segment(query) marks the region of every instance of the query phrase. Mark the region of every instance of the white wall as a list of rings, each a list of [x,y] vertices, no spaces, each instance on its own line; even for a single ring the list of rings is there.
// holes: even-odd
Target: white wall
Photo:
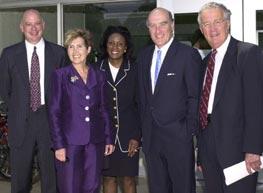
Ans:
[[[168,9],[169,10],[174,13],[185,13],[198,12],[199,10],[205,3],[210,2],[209,0],[157,0],[157,6],[163,7]],[[231,33],[236,39],[243,40],[242,18],[242,0],[217,0],[216,2],[224,4],[227,8],[231,10],[232,14],[231,19]]]
[[[256,27],[256,10],[263,10],[263,1],[261,0],[253,1],[253,3],[251,3],[251,0],[244,0],[244,8],[245,6],[244,13],[244,40],[252,43],[256,43],[258,42],[257,38]]]

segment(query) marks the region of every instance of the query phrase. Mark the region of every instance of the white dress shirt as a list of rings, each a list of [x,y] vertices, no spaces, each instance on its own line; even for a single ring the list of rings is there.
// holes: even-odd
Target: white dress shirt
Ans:
[[[44,80],[45,62],[45,43],[43,39],[42,37],[41,40],[36,44],[32,44],[26,40],[25,41],[26,50],[27,54],[27,59],[29,75],[29,80],[31,76],[31,64],[32,56],[34,49],[34,47],[36,47],[36,51],[39,59],[40,69],[40,83],[41,101],[41,105],[45,104],[45,97]]]
[[[214,100],[216,88],[218,77],[222,64],[225,54],[226,54],[227,48],[229,44],[231,36],[229,34],[227,38],[225,41],[220,47],[216,49],[217,51],[215,58],[215,65],[214,70],[213,77],[210,94],[208,104],[208,114],[210,114],[212,113]]]
[[[174,38],[173,37],[161,48],[157,48],[159,47],[155,46],[155,51],[154,49],[152,60],[151,67],[150,72],[151,70],[151,77],[152,89],[152,93],[154,93],[155,86],[154,84],[155,70],[157,55],[157,51],[160,50],[161,50],[161,63],[160,72],[161,70],[162,64],[168,50]]]
[[[114,66],[109,62],[108,61],[110,69],[113,80],[115,82],[119,69],[120,68],[117,68]]]

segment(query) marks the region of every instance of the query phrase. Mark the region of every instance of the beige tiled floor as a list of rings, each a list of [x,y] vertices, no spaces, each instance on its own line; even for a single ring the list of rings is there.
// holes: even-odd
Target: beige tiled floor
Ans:
[[[148,188],[147,184],[145,168],[144,166],[145,164],[143,159],[143,155],[141,155],[141,158],[139,164],[140,168],[139,169],[139,174],[137,190],[138,193],[148,193]],[[10,193],[10,182],[2,180],[4,179],[0,177],[0,193]],[[202,176],[200,173],[196,173],[197,183],[197,193],[203,193],[203,183]],[[263,170],[259,175],[259,179],[258,189],[257,193],[263,193]],[[31,193],[40,193],[40,184],[39,182],[34,185],[32,190]]]
[[[148,193],[148,190],[146,180],[145,178],[139,178],[138,183],[137,192],[140,193]],[[3,193],[10,193],[10,182],[2,181],[0,177],[0,192]],[[36,183],[33,187],[31,193],[40,193],[40,183]],[[202,188],[203,187],[199,185],[201,184],[197,181],[197,193],[203,193]],[[259,184],[257,193],[263,193],[263,184]]]

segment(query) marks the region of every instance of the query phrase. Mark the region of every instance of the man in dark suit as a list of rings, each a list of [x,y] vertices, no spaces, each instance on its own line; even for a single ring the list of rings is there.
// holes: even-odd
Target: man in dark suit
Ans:
[[[193,146],[192,138],[195,131],[198,127],[198,104],[199,70],[201,63],[201,59],[197,50],[174,40],[174,25],[172,15],[169,11],[163,8],[156,8],[150,12],[147,21],[147,25],[151,38],[155,45],[150,45],[143,50],[138,57],[139,79],[140,110],[142,125],[143,150],[145,155],[147,166],[150,193],[190,193],[194,189]]]
[[[42,37],[45,24],[39,12],[33,9],[24,12],[20,25],[20,28],[26,40],[6,48],[3,51],[0,60],[0,95],[7,104],[8,112],[9,140],[11,164],[11,193],[29,193],[31,188],[31,175],[32,163],[35,150],[37,150],[41,177],[41,191],[44,193],[56,193],[56,188],[54,168],[54,162],[53,155],[50,149],[50,142],[49,129],[47,117],[47,103],[49,91],[49,81],[51,73],[54,69],[64,65],[66,61],[66,51],[61,47],[45,40]]]
[[[204,61],[205,64],[203,72],[203,87],[200,99],[200,135],[198,138],[199,152],[201,165],[205,180],[205,186],[206,193],[256,193],[257,172],[231,185],[226,187],[223,169],[245,160],[245,164],[248,172],[257,171],[260,167],[260,156],[263,150],[262,106],[263,102],[261,77],[260,72],[260,66],[263,60],[262,56],[261,49],[255,45],[238,41],[229,35],[231,12],[224,5],[211,2],[202,7],[198,16],[198,22],[201,30],[208,42],[212,48],[212,53],[207,56]]]

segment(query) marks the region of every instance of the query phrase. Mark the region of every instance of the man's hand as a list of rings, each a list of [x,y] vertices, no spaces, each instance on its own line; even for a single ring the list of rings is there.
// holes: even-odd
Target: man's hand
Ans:
[[[250,174],[254,171],[259,171],[260,169],[260,165],[262,164],[260,159],[260,155],[250,153],[246,153],[245,156],[245,161],[247,170]]]

